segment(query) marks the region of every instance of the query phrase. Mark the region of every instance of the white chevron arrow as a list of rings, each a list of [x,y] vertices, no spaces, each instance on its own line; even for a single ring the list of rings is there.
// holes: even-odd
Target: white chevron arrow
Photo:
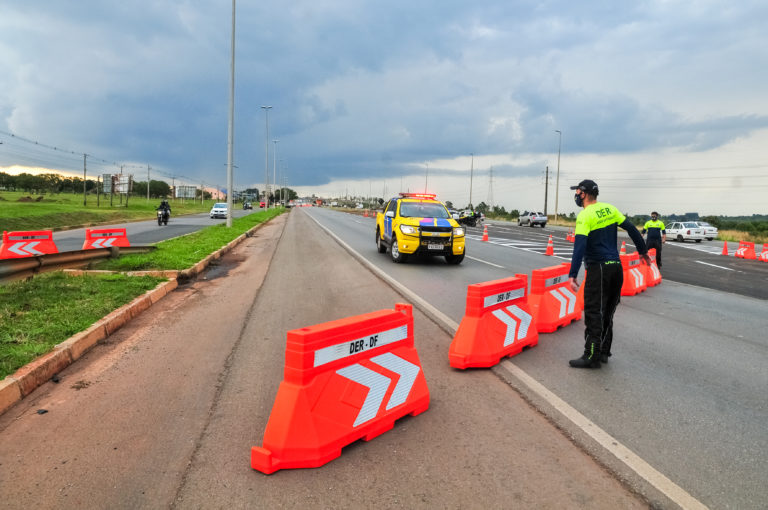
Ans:
[[[45,254],[35,249],[35,246],[41,242],[39,241],[34,241],[32,242],[18,242],[14,244],[8,248],[9,251],[17,254],[22,256],[39,255]]]
[[[338,370],[335,373],[369,388],[369,391],[363,404],[353,425],[355,427],[364,423],[372,419],[377,415],[382,402],[391,381],[389,378],[359,364],[355,364]]]
[[[634,268],[630,270],[630,272],[633,276],[635,283],[635,287],[639,287],[643,284],[644,280],[643,274],[641,273],[639,269],[635,268]]]
[[[389,352],[372,358],[371,361],[387,369],[400,375],[400,376],[386,407],[386,411],[390,409],[406,402],[407,398],[414,383],[420,371],[420,367],[412,363]]]
[[[114,242],[117,238],[104,238],[96,240],[92,243],[92,247],[102,248],[107,247],[111,247]]]
[[[532,316],[515,305],[511,305],[505,309],[515,317],[508,316],[503,310],[499,309],[491,312],[493,315],[505,324],[507,328],[503,345],[505,347],[511,344],[516,340],[519,340],[525,337],[532,320]]]
[[[563,318],[566,314],[570,314],[574,312],[577,297],[569,290],[564,287],[556,288],[549,291],[550,293],[560,304],[559,318]]]

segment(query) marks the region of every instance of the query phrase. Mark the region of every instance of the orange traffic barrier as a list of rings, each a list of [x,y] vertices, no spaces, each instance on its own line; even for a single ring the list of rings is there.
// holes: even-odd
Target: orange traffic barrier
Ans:
[[[623,268],[623,283],[621,291],[621,296],[629,296],[638,294],[646,290],[647,286],[645,270],[641,266],[642,262],[637,251],[629,255],[624,255],[620,254],[621,263]]]
[[[549,256],[553,256],[554,254],[554,249],[552,237],[550,234],[549,238],[545,253],[545,255]]]
[[[502,357],[515,355],[521,352],[524,347],[538,345],[538,335],[527,301],[527,275],[517,275],[512,277],[468,286],[465,316],[462,320],[449,348],[449,362],[451,367],[462,369],[473,367],[488,367],[498,364]]]
[[[117,228],[113,229],[86,229],[86,238],[82,248],[83,250],[87,249],[115,247],[129,247],[130,245],[125,228]]]
[[[583,309],[583,299],[580,305],[577,296],[571,289],[568,275],[570,267],[570,263],[564,263],[559,265],[533,270],[531,276],[531,284],[528,302],[533,315],[536,328],[539,333],[546,332],[552,332],[575,321],[580,319]]]
[[[487,225],[484,225],[484,229],[483,234],[482,241],[488,241],[489,238],[488,237]]]
[[[755,243],[751,242],[739,241],[739,247],[735,253],[735,257],[744,259],[748,259],[752,260],[756,259],[755,247]]]
[[[56,253],[59,253],[52,237],[53,231],[48,230],[46,231],[14,231],[10,232],[4,231],[2,242],[0,246],[0,259],[19,258]]]
[[[729,255],[727,245],[727,241],[724,241],[724,244],[723,249],[721,255],[726,256],[728,256]]]
[[[660,284],[662,280],[662,276],[658,267],[656,260],[656,248],[652,248],[648,250],[648,254],[651,261],[651,265],[641,265],[645,272],[646,280],[647,287],[651,287]]]
[[[765,262],[768,262],[768,243],[764,243],[762,252],[757,256],[758,260]]]
[[[367,441],[393,428],[395,420],[407,415],[417,415],[428,409],[430,397],[426,382],[414,344],[412,305],[396,304],[395,310],[382,310],[287,332],[284,374],[266,427],[262,447],[253,447],[251,451],[251,467],[268,475],[280,469],[318,467],[340,456],[343,447],[361,438]]]
[[[625,255],[627,254],[626,247],[626,242],[624,241],[622,241],[622,243],[620,251],[620,255]]]

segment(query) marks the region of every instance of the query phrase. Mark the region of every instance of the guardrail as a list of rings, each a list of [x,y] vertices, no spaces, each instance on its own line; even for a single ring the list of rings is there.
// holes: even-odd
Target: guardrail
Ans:
[[[87,266],[93,260],[118,257],[123,254],[143,253],[155,250],[157,246],[147,245],[143,246],[115,247],[80,250],[12,259],[0,259],[0,284],[27,278],[39,273],[64,269]]]

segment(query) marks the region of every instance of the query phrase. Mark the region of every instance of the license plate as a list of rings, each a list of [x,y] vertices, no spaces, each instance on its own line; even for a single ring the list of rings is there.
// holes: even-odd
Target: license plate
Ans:
[[[427,246],[429,250],[441,250],[445,247],[443,245],[439,244],[428,244],[428,246]]]

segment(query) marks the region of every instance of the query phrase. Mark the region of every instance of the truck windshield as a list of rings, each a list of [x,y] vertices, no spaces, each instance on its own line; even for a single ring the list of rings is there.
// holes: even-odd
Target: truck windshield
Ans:
[[[449,218],[448,212],[443,205],[438,203],[418,202],[402,202],[400,206],[400,217],[417,217],[440,218]]]

